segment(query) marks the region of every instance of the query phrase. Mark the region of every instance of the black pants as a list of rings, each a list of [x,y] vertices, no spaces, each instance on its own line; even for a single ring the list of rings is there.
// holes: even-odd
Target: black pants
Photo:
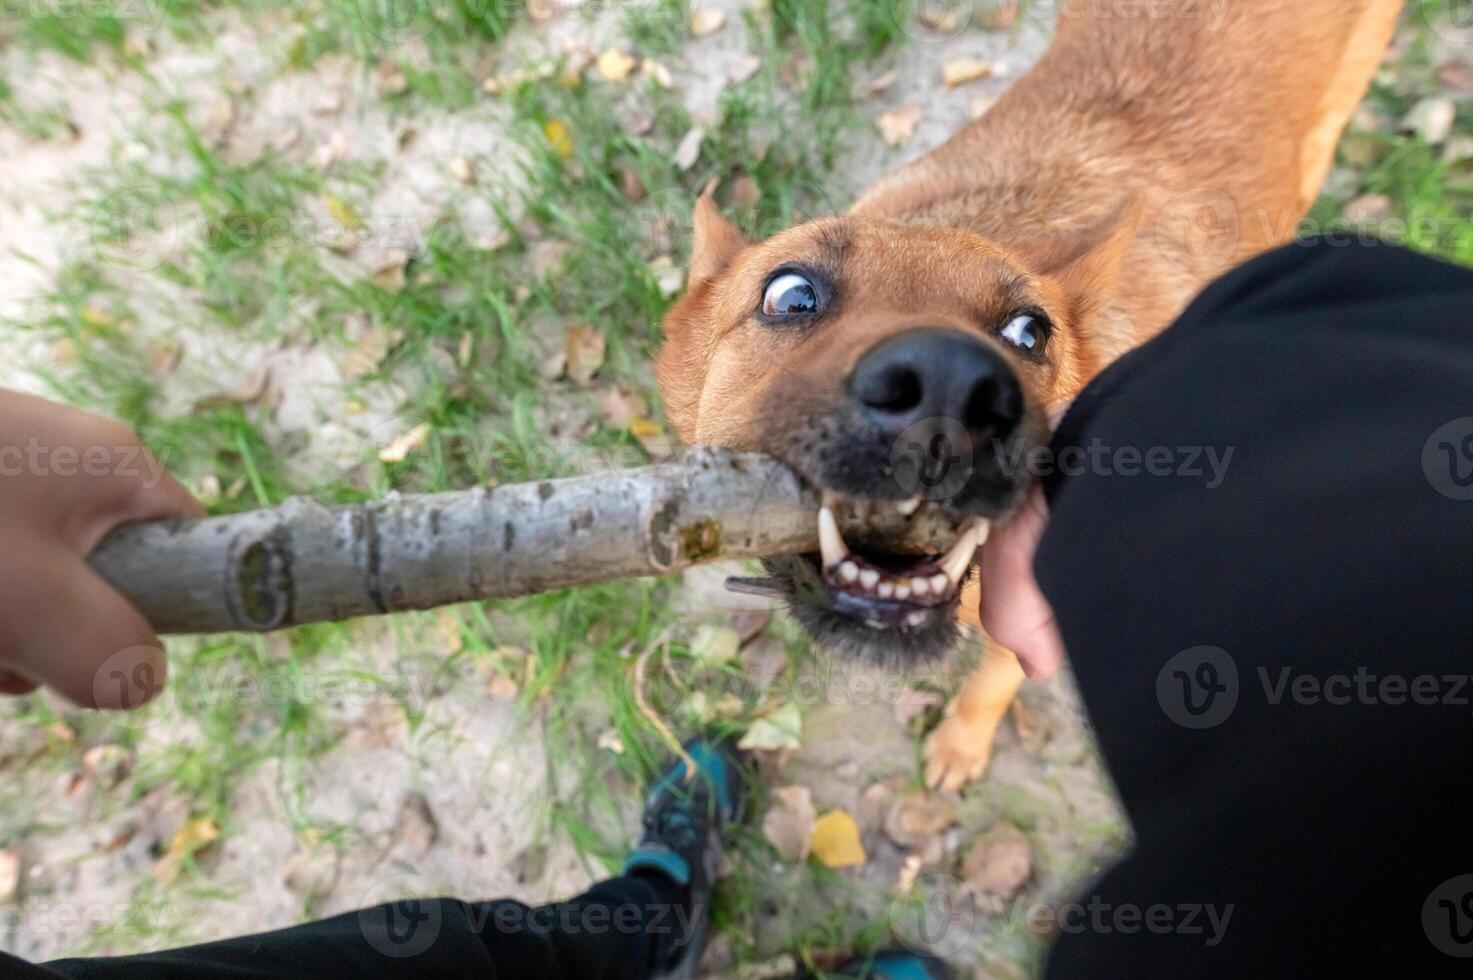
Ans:
[[[1295,245],[1262,257],[1210,287],[1168,332],[1111,366],[1078,399],[1054,439],[1058,462],[1095,452],[1047,482],[1053,513],[1035,567],[1051,601],[1109,768],[1138,836],[1133,852],[1061,912],[1046,974],[1051,978],[1238,978],[1473,975],[1473,763],[1473,285],[1469,272],[1385,246],[1346,248]],[[1207,451],[1231,457],[1215,486]],[[1157,476],[1143,469],[1154,450]]]
[[[1047,975],[1062,979],[1466,974],[1473,947],[1473,876],[1473,778],[1473,476],[1473,274],[1387,247],[1335,248],[1321,244],[1294,246],[1259,259],[1211,287],[1168,333],[1108,369],[1080,398],[1056,437],[1058,471],[1047,479],[1054,514],[1036,566],[1056,612],[1107,761],[1139,838],[1132,854],[1059,912]],[[435,941],[415,956],[393,958],[356,914],[259,937],[144,958],[52,964],[63,975],[113,978],[342,976],[634,978],[651,960],[648,940],[628,933],[545,935],[486,927],[488,907],[437,902]],[[627,882],[593,903],[631,901]]]
[[[125,957],[55,961],[39,969],[16,964],[13,974],[0,953],[0,978],[59,977],[106,980],[283,980],[287,978],[402,978],[408,980],[530,980],[565,977],[569,980],[634,980],[652,975],[674,944],[689,941],[697,924],[680,888],[656,875],[632,874],[599,883],[575,900],[534,908],[512,901],[469,903],[445,898],[393,903],[261,935],[230,939],[173,951]]]

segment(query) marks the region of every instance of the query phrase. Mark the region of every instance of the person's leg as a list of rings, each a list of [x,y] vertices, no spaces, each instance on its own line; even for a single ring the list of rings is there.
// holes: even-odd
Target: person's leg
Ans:
[[[1055,451],[1077,446],[1092,465],[1048,483],[1052,517],[1036,561],[1103,752],[1138,837],[1131,853],[1058,914],[1049,977],[1437,975],[1469,967],[1473,953],[1473,796],[1467,789],[1473,727],[1473,274],[1387,246],[1339,248],[1316,242],[1265,255],[1211,287],[1168,332],[1109,368],[1081,396],[1056,433]]]
[[[176,950],[135,956],[53,961],[38,975],[103,980],[267,980],[319,977],[509,980],[638,980],[686,975],[701,957],[709,915],[710,889],[721,850],[719,832],[739,817],[745,787],[735,750],[718,743],[696,741],[685,747],[697,769],[689,780],[684,761],[675,763],[653,787],[646,805],[641,838],[619,877],[598,883],[576,899],[535,908],[512,900],[472,903],[449,899],[405,900],[265,934],[237,938]]]

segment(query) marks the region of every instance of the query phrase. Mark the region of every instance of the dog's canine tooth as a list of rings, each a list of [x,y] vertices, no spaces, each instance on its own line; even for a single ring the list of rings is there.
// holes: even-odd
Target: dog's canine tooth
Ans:
[[[838,565],[838,575],[840,579],[846,583],[854,583],[859,577],[859,568],[853,561],[845,560]]]
[[[904,517],[909,517],[919,508],[922,501],[922,496],[918,493],[915,497],[896,503],[895,508],[900,515]]]
[[[832,510],[827,505],[820,507],[818,524],[822,559],[822,565],[826,571],[844,560],[848,550],[840,532]]]
[[[873,590],[879,581],[880,575],[877,569],[867,568],[860,571],[859,576],[860,583],[866,590]]]
[[[954,587],[959,587],[969,568],[975,551],[986,539],[990,526],[989,522],[979,519],[966,527],[952,548],[940,562],[943,571]]]

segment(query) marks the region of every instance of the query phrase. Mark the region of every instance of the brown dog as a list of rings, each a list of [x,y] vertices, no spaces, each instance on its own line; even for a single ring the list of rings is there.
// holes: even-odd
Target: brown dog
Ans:
[[[794,611],[822,646],[895,658],[944,652],[956,639],[955,614],[976,625],[977,595],[960,587],[989,520],[1007,517],[1028,487],[1027,452],[1047,443],[1050,416],[1111,360],[1165,328],[1206,282],[1254,254],[1289,240],[1328,171],[1340,132],[1361,98],[1393,32],[1401,0],[1069,0],[1048,53],[983,116],[938,149],[879,182],[844,215],[806,223],[753,245],[721,217],[709,192],[697,203],[689,289],[665,319],[666,342],[655,364],[668,416],[684,441],[770,452],[828,493],[830,507],[931,507],[968,521],[950,554],[916,559],[844,541],[826,512],[820,519],[823,554],[768,563],[776,581],[792,594]],[[1023,677],[1014,655],[988,642],[982,661],[926,744],[926,779],[933,785],[956,788],[985,771],[995,732]]]

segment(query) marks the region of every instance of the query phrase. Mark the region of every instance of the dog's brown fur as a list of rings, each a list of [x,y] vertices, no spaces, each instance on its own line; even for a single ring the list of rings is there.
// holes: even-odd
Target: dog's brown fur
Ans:
[[[683,440],[771,451],[783,420],[773,416],[786,391],[794,398],[836,398],[858,357],[884,339],[915,326],[950,326],[981,334],[1012,311],[1029,305],[1046,311],[1055,326],[1043,364],[1007,352],[1027,393],[1029,419],[1038,426],[1114,358],[1162,330],[1205,283],[1255,253],[1289,240],[1328,171],[1339,134],[1360,100],[1393,32],[1401,0],[1071,0],[1062,11],[1051,50],[991,110],[935,151],[878,182],[843,216],[813,221],[753,245],[721,217],[709,193],[697,205],[689,289],[665,319],[666,342],[656,365],[668,415]],[[927,744],[927,781],[957,787],[984,771],[995,731],[1023,676],[1012,654],[991,648]],[[825,270],[836,284],[836,308],[810,331],[775,330],[754,318],[767,279],[779,265],[798,261]],[[975,590],[962,594],[961,617],[976,624]]]

